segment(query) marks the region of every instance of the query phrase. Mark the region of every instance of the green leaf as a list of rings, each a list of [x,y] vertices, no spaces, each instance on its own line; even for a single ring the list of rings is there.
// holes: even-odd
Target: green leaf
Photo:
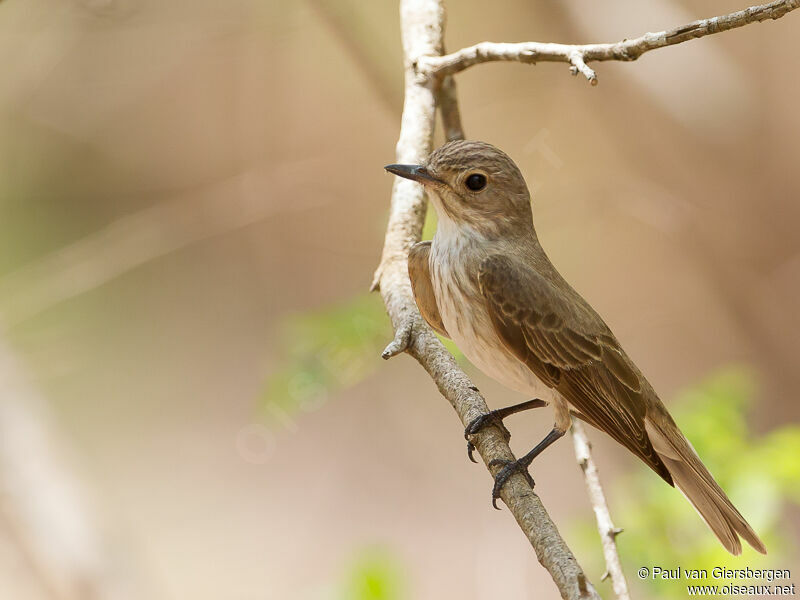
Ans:
[[[387,550],[380,548],[367,548],[357,557],[349,568],[340,596],[341,600],[399,600],[405,597],[404,588],[405,579],[399,560]]]
[[[426,217],[423,229],[422,236],[422,240],[427,240],[432,239],[436,231],[438,221],[437,216],[435,210],[431,210],[430,206],[429,206],[426,213]]]
[[[711,570],[715,566],[735,568],[774,568],[797,563],[798,552],[781,517],[781,509],[788,503],[800,504],[800,425],[786,425],[758,438],[749,430],[747,411],[757,390],[757,381],[753,372],[741,365],[718,371],[693,387],[681,393],[670,408],[675,420],[694,446],[719,483],[765,542],[770,552],[769,558],[756,553],[746,546],[741,557],[728,555],[682,494],[670,488],[645,466],[617,479],[609,489],[610,509],[616,525],[625,529],[617,542],[629,583],[646,589],[639,595],[649,598],[686,598],[686,581],[638,580],[635,575],[640,567],[657,565],[663,568],[687,567]],[[575,524],[576,550],[591,572],[604,570],[598,535],[592,519],[588,517]],[[709,580],[697,583],[713,585],[720,582]]]
[[[297,412],[314,410],[324,403],[329,394],[354,385],[366,378],[381,364],[380,351],[392,337],[391,327],[380,298],[377,294],[364,294],[345,303],[318,311],[294,316],[288,319],[280,336],[284,353],[283,366],[272,373],[265,383],[262,404],[266,414],[276,419],[284,418]]]

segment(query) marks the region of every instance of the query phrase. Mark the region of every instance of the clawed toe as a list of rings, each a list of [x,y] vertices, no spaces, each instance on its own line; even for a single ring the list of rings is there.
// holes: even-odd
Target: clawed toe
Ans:
[[[468,457],[473,463],[477,463],[473,455],[475,448],[474,444],[469,440],[470,436],[477,434],[483,429],[488,426],[497,426],[502,432],[507,443],[511,439],[511,434],[502,421],[503,417],[496,411],[492,411],[477,417],[470,422],[465,429],[464,435],[467,440],[467,445]]]
[[[475,463],[479,462],[474,458],[473,453],[475,449],[475,446],[471,441],[467,440],[467,449],[469,460],[474,463]]]
[[[489,425],[502,425],[502,419],[498,416],[497,411],[491,411],[488,413],[480,415],[470,422],[465,429],[465,436],[473,435],[479,432],[480,430]]]
[[[503,487],[510,477],[515,473],[519,473],[523,474],[531,487],[535,487],[534,480],[528,471],[529,463],[521,460],[511,461],[496,459],[489,462],[489,467],[503,465],[503,467],[496,475],[492,493],[492,504],[494,508],[499,510],[497,502]]]
[[[510,441],[511,435],[510,431],[504,426],[503,419],[513,414],[538,407],[546,406],[548,402],[538,399],[533,399],[522,403],[497,410],[493,410],[477,417],[470,422],[465,429],[464,435],[468,442],[467,447],[469,459],[473,462],[477,462],[473,456],[474,446],[469,439],[471,435],[475,435],[487,426],[496,426],[501,430],[507,443]]]

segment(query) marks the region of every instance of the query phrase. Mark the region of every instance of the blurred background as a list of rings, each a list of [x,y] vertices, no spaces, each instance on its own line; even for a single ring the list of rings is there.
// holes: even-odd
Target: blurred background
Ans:
[[[508,513],[491,510],[489,474],[467,460],[461,425],[421,368],[405,355],[384,363],[378,355],[392,333],[378,296],[365,292],[380,256],[392,181],[381,167],[393,161],[402,100],[402,59],[396,2],[209,0],[2,0],[0,9],[0,290],[0,597],[14,600],[151,598],[157,600],[557,598],[557,591]],[[683,498],[606,437],[589,430],[616,524],[626,530],[617,540],[631,583],[639,597],[686,597],[682,584],[635,581],[640,565],[800,567],[800,401],[800,314],[800,182],[797,172],[800,81],[800,12],[783,18],[648,54],[635,63],[596,63],[600,85],[592,87],[559,64],[478,66],[457,77],[466,135],[499,145],[517,161],[532,188],[538,235],[557,267],[602,314],[670,408],[708,465],[769,546],[770,556],[728,557]],[[448,49],[484,41],[614,41],[745,8],[734,0],[633,2],[510,1],[491,11],[483,1],[449,2]],[[603,595],[612,597],[591,512],[569,440],[535,462],[536,490]],[[526,451],[550,429],[551,415],[533,412],[510,420],[515,451]],[[464,364],[494,408],[522,400]]]

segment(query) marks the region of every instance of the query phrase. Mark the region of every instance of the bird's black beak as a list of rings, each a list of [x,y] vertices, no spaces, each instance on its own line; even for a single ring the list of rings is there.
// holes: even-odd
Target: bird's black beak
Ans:
[[[415,181],[422,184],[431,183],[441,183],[441,181],[432,176],[426,169],[424,166],[420,165],[389,164],[383,168],[389,172],[401,177]]]

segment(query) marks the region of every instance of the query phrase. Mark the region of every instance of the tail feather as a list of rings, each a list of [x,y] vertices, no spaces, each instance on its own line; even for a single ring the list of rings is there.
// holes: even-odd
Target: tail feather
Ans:
[[[742,550],[739,535],[759,552],[766,555],[766,547],[713,478],[688,441],[672,423],[662,427],[646,417],[645,428],[652,445],[672,476],[675,483],[689,500],[723,545],[732,555],[740,555]],[[664,430],[668,427],[672,431],[668,433]]]

